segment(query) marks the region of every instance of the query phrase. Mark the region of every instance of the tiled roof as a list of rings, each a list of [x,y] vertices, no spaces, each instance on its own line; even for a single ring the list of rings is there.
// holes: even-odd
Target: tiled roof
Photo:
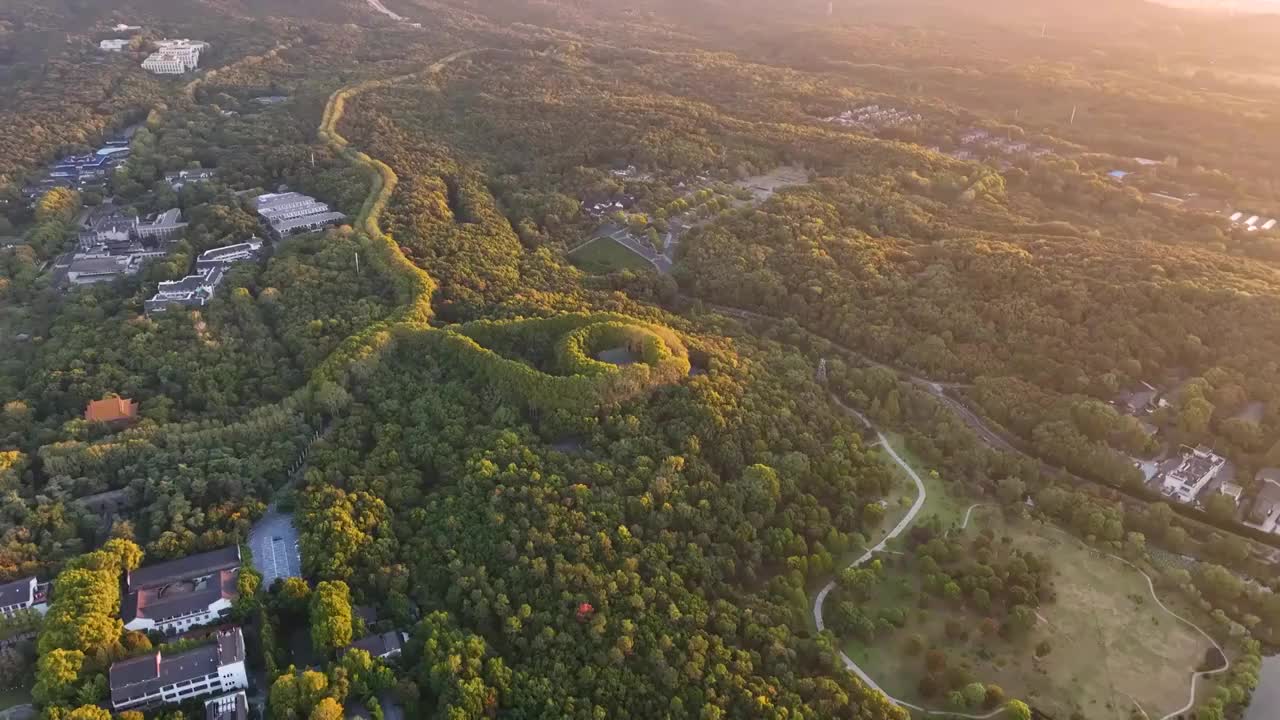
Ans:
[[[241,564],[239,545],[233,545],[222,549],[140,568],[129,573],[127,579],[128,590],[132,593],[142,589],[155,588],[182,580],[214,574],[222,570],[238,568]]]
[[[90,422],[113,422],[132,419],[136,418],[138,409],[137,403],[124,398],[107,398],[100,400],[90,402],[85,412],[85,419]]]

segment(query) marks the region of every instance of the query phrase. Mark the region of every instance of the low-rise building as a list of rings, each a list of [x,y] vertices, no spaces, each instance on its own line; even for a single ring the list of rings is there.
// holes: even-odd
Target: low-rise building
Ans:
[[[196,269],[225,268],[235,263],[257,259],[263,245],[263,240],[255,237],[245,242],[207,250],[196,259]]]
[[[1280,468],[1265,468],[1258,472],[1255,478],[1258,489],[1245,523],[1265,532],[1275,532],[1280,529]]]
[[[122,275],[128,273],[130,264],[128,257],[94,253],[92,254],[77,254],[73,258],[66,275],[68,281],[73,285],[78,286],[109,282]]]
[[[174,172],[166,173],[165,178],[167,184],[175,191],[179,191],[184,187],[189,184],[208,181],[213,179],[217,176],[217,171],[213,169],[187,169]]]
[[[246,693],[242,690],[234,693],[213,698],[205,701],[205,714],[206,720],[248,720],[248,699]]]
[[[4,584],[0,584],[0,617],[8,617],[23,611],[35,611],[42,614],[48,610],[48,584],[41,584],[34,576]]]
[[[1157,407],[1157,400],[1160,394],[1157,388],[1145,382],[1141,382],[1136,386],[1124,391],[1117,397],[1116,403],[1122,411],[1127,414],[1137,416],[1149,414]]]
[[[293,234],[315,231],[339,224],[347,219],[344,214],[333,210],[326,204],[312,197],[294,192],[261,195],[255,199],[255,209],[274,237],[283,238]]]
[[[181,220],[181,209],[174,208],[142,220],[136,221],[133,230],[135,236],[142,240],[162,241],[166,242],[176,240],[188,225]]]
[[[117,397],[111,397],[92,401],[88,405],[84,414],[85,420],[92,423],[105,423],[110,424],[134,422],[138,416],[138,404],[130,399]]]
[[[115,711],[171,705],[206,696],[227,694],[248,687],[243,636],[239,628],[219,632],[210,644],[170,656],[165,654],[163,646],[156,651],[111,664],[109,674],[111,705]]]
[[[1226,460],[1206,447],[1184,448],[1182,459],[1176,467],[1166,473],[1161,482],[1162,493],[1184,503],[1194,503],[1202,490],[1221,473],[1226,464]]]
[[[122,615],[126,629],[174,634],[217,621],[229,615],[233,603],[238,597],[238,577],[241,564],[239,545],[141,568],[127,574],[126,581],[128,592],[123,604]]]
[[[130,45],[131,40],[127,39],[105,39],[99,42],[99,50],[110,52],[120,52]]]
[[[198,308],[206,306],[212,299],[224,275],[223,271],[219,266],[214,268],[198,269],[195,274],[187,276],[180,280],[159,282],[154,296],[144,301],[144,309],[147,315],[164,312],[174,306],[189,308]]]
[[[186,39],[176,40],[165,39],[156,42],[157,51],[148,56],[142,63],[142,68],[157,74],[182,74],[198,68],[201,53],[208,48],[208,44],[202,41],[194,41]]]
[[[1219,494],[1232,498],[1236,506],[1239,506],[1243,492],[1243,487],[1233,482],[1224,482],[1219,485],[1218,490]]]
[[[346,650],[359,649],[366,651],[373,659],[390,659],[400,655],[404,644],[408,639],[408,634],[399,632],[384,632],[386,633],[373,634],[357,640],[347,647]]]

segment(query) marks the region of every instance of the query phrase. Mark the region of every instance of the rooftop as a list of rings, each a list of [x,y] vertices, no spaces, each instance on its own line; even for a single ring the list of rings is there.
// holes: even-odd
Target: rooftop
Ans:
[[[152,653],[114,663],[110,668],[109,674],[112,702],[119,705],[141,696],[151,694],[163,687],[197,679],[218,672],[220,667],[243,661],[245,656],[243,635],[238,627],[228,631],[219,632],[214,642],[167,658],[163,653],[163,648]]]
[[[29,577],[0,585],[0,607],[18,604],[32,603],[36,581],[35,577]]]
[[[87,421],[108,423],[125,420],[131,420],[137,417],[138,409],[137,403],[125,398],[116,397],[92,401],[88,404],[84,416]]]
[[[241,564],[240,550],[237,544],[228,547],[179,559],[139,568],[127,574],[127,586],[130,593],[143,589],[156,588],[182,580],[214,574],[222,570],[239,568]]]
[[[363,649],[375,658],[382,657],[399,652],[403,647],[400,632],[387,632],[367,636],[352,643],[347,649]]]
[[[145,618],[158,621],[190,615],[207,609],[212,604],[221,599],[234,599],[238,597],[237,574],[234,569],[220,571],[213,576],[196,580],[181,580],[165,586],[146,588],[130,593],[123,602],[122,617],[126,623],[139,618]]]

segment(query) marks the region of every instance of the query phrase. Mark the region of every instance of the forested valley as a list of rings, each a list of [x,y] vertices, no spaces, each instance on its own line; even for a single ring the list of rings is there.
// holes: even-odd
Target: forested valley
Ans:
[[[1268,81],[1268,17],[1227,41],[1220,20],[1141,3],[984,3],[974,11],[951,2],[766,3],[462,0],[122,2],[13,3],[0,10],[0,79],[9,131],[0,150],[0,581],[51,580],[49,611],[0,620],[0,701],[13,692],[49,720],[112,718],[113,663],[198,647],[207,628],[177,638],[123,628],[130,571],[240,544],[237,599],[219,623],[244,626],[253,712],[277,720],[353,717],[493,718],[907,718],[928,710],[1019,718],[1242,717],[1264,648],[1280,642],[1276,535],[1257,520],[1280,468],[1280,232],[1231,215],[1280,216],[1270,145],[1280,94]],[[85,221],[107,206],[141,218],[177,208],[186,227],[137,273],[81,288],[61,270]],[[201,253],[263,236],[262,253],[230,268],[207,305],[151,313],[158,286],[190,276]],[[128,126],[130,156],[98,189],[23,195],[54,159],[90,151]],[[316,197],[345,217],[335,228],[274,238],[256,198],[290,190]],[[199,73],[157,77],[138,68],[148,42],[176,35],[211,43]],[[1196,448],[1231,468],[1192,504],[1159,493],[1161,477]],[[297,532],[297,576],[272,580],[279,557],[256,557],[258,526],[283,515]],[[124,720],[202,718],[202,702],[114,713]],[[121,55],[97,50],[118,22],[145,27]],[[101,400],[137,405],[127,422],[98,422],[86,408]],[[386,633],[404,640],[399,656],[376,657],[352,642]],[[1115,624],[1077,626],[1091,602]],[[209,180],[174,186],[177,171],[210,171]]]

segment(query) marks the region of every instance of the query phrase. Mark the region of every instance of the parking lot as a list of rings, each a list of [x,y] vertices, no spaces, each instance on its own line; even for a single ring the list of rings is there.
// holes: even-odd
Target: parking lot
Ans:
[[[254,565],[262,573],[264,585],[268,587],[278,578],[301,576],[301,557],[298,545],[298,534],[292,523],[292,515],[279,513],[272,507],[250,530],[249,545],[254,557]]]

